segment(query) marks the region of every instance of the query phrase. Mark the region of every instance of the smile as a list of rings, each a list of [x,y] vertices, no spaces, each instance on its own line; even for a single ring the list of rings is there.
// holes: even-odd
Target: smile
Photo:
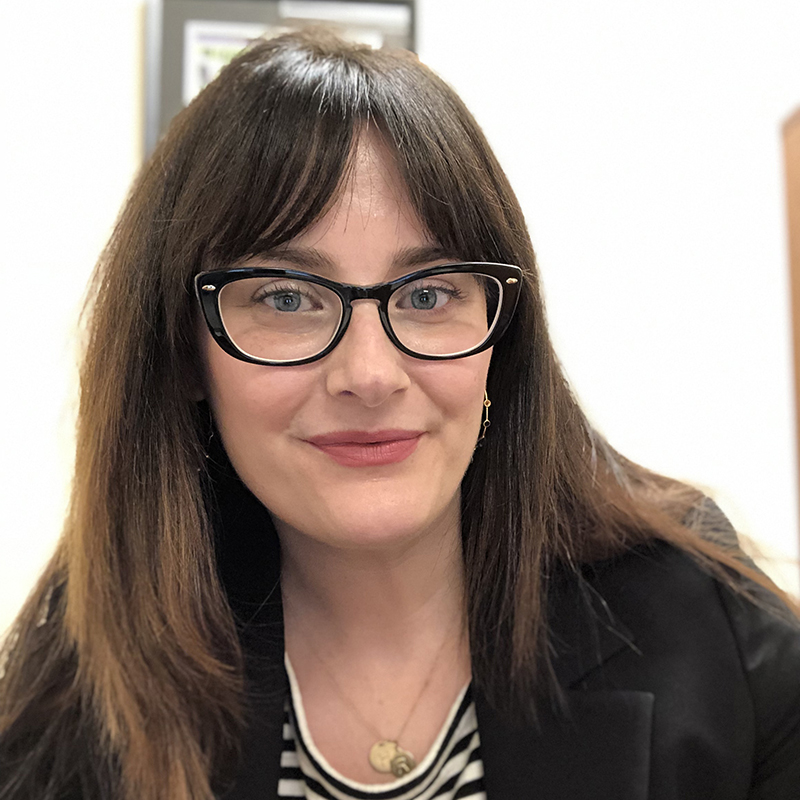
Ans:
[[[410,456],[416,449],[423,432],[419,431],[393,430],[372,432],[358,431],[348,431],[322,435],[306,440],[310,444],[330,457],[340,466],[355,467],[382,466],[401,462]]]

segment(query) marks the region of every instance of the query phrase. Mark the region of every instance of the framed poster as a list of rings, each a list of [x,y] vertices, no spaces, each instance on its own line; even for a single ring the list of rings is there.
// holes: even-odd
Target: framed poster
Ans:
[[[415,15],[414,0],[149,0],[147,8],[145,127],[145,153],[149,154],[175,114],[188,104],[198,92],[218,74],[219,70],[252,40],[302,28],[310,24],[326,23],[343,37],[376,47],[387,46],[413,50],[415,46]]]

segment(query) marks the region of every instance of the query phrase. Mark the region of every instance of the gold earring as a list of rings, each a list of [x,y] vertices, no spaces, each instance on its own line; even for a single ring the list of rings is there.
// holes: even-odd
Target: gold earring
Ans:
[[[484,439],[491,422],[489,418],[489,408],[491,405],[491,401],[489,400],[487,391],[485,389],[483,402],[484,410],[484,416],[481,433],[477,441],[479,443]]]

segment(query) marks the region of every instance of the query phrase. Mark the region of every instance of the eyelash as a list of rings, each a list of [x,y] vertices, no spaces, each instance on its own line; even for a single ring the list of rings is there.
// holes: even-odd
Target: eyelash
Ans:
[[[253,294],[253,301],[257,303],[263,302],[267,298],[282,294],[297,294],[307,299],[312,303],[319,304],[319,299],[310,294],[297,285],[291,285],[269,284],[271,285],[261,287]]]
[[[410,296],[414,292],[419,290],[428,291],[441,292],[453,299],[462,299],[466,296],[463,291],[455,287],[447,287],[434,284],[412,285],[410,289],[408,285],[402,287],[397,291],[398,295],[402,294],[403,298]]]

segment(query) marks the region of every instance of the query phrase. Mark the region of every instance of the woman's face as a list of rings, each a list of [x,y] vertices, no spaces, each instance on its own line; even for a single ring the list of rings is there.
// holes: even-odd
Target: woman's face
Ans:
[[[336,348],[321,360],[301,366],[281,367],[250,364],[229,356],[204,332],[207,395],[227,453],[240,478],[272,513],[279,533],[296,532],[337,547],[379,548],[408,541],[458,523],[459,487],[479,434],[490,351],[451,361],[424,361],[405,355],[393,346],[380,324],[376,301],[356,300],[348,330]],[[460,253],[411,263],[408,257],[414,250],[436,246],[411,207],[398,173],[380,143],[367,137],[360,143],[352,176],[334,207],[314,225],[286,245],[284,252],[250,261],[246,264],[302,269],[340,282],[367,285],[386,281],[417,269],[459,259]]]

